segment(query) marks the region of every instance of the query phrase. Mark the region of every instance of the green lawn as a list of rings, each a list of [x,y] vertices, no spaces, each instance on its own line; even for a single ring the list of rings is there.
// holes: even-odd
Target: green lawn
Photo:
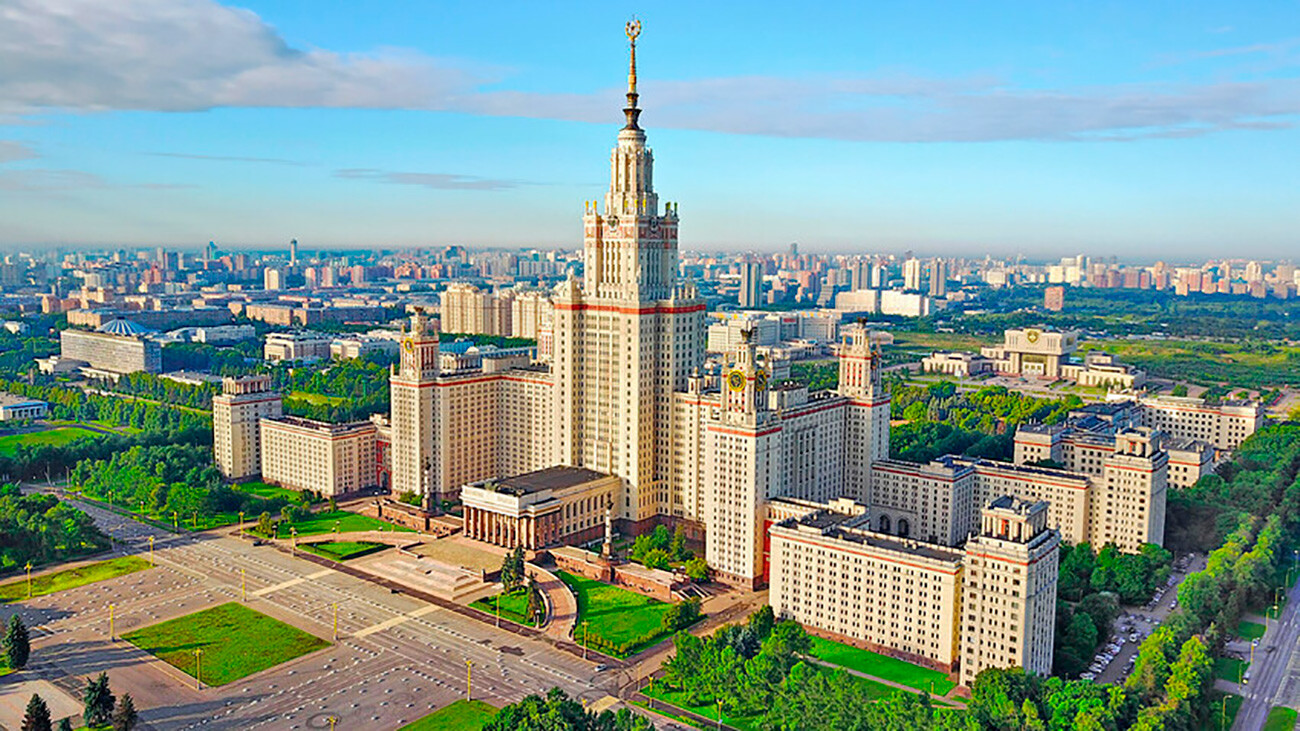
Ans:
[[[61,446],[82,438],[99,438],[105,436],[101,433],[77,426],[65,426],[41,431],[7,435],[0,437],[0,456],[13,457],[16,453],[19,445],[26,445],[30,447],[41,445]]]
[[[235,602],[231,602],[137,630],[123,636],[125,640],[194,677],[196,664],[195,649],[202,650],[199,665],[201,682],[210,685],[222,685],[328,646],[329,642]]]
[[[400,728],[399,731],[478,731],[497,713],[496,708],[482,701],[461,699],[454,702]]]
[[[49,574],[31,577],[32,596],[45,595],[125,575],[152,567],[147,560],[134,556],[126,556],[84,565]],[[25,577],[0,585],[0,603],[8,603],[25,599],[28,595],[28,584]]]
[[[918,689],[930,691],[936,695],[944,695],[955,686],[944,673],[876,653],[812,636],[812,655],[828,663]]]
[[[305,401],[314,405],[321,405],[332,406],[344,403],[348,400],[341,397],[337,397],[301,391],[293,391],[288,394],[288,398],[291,398]]]
[[[1296,725],[1298,716],[1297,711],[1288,707],[1276,706],[1270,710],[1262,731],[1293,731]]]
[[[1243,620],[1238,623],[1237,630],[1237,636],[1243,639],[1250,640],[1262,638],[1265,633],[1266,627],[1259,623]]]
[[[344,561],[364,556],[387,548],[387,544],[371,542],[326,541],[317,543],[299,545],[299,549],[336,561]]]
[[[594,639],[599,638],[613,645],[635,642],[632,653],[651,644],[666,634],[661,629],[662,618],[671,605],[627,590],[561,571],[557,574],[570,588],[577,598],[579,609],[578,625],[574,633],[575,639],[586,645],[585,631]],[[601,649],[598,645],[592,644],[593,649]],[[583,622],[589,622],[584,631]]]
[[[516,623],[534,627],[535,622],[526,616],[527,608],[527,593],[522,589],[518,589],[510,593],[496,595],[475,600],[470,606],[486,613],[496,615],[498,604],[496,596],[500,596],[500,617]]]
[[[690,705],[686,699],[686,694],[682,691],[666,690],[656,685],[652,692],[649,688],[642,688],[641,693],[657,700],[716,721],[719,715],[717,706],[712,704],[698,705]],[[733,716],[723,712],[722,717],[722,723],[746,731],[758,731],[762,719],[760,715],[746,716]]]
[[[1243,674],[1249,663],[1240,659],[1220,657],[1215,659],[1214,668],[1214,673],[1215,677],[1229,682],[1236,683],[1240,682]]]
[[[1243,697],[1233,694],[1216,693],[1215,697],[1209,702],[1210,713],[1206,727],[1206,731],[1230,731],[1234,723],[1243,701]]]
[[[299,536],[318,535],[335,531],[336,521],[340,532],[379,530],[403,532],[414,532],[409,528],[395,525],[363,515],[346,511],[336,510],[313,514],[300,521],[289,524],[280,524],[277,538],[290,538],[290,526],[296,529]]]
[[[235,491],[251,495],[258,498],[267,499],[278,497],[284,498],[292,503],[297,503],[301,498],[300,492],[258,481],[254,481],[231,486]]]
[[[238,522],[238,514],[234,512],[209,514],[198,514],[192,513],[188,515],[145,511],[141,503],[127,504],[118,499],[110,499],[110,495],[84,490],[79,491],[71,488],[68,491],[70,495],[118,512],[122,512],[139,521],[175,532],[184,530],[199,531],[234,525]]]

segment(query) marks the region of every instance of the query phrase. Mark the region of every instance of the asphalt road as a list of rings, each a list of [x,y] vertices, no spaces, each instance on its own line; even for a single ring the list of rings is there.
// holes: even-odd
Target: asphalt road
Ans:
[[[1300,582],[1288,589],[1289,599],[1278,620],[1271,622],[1255,653],[1255,661],[1250,668],[1251,679],[1244,689],[1244,700],[1233,727],[1234,731],[1255,731],[1262,728],[1270,709],[1276,705],[1296,706],[1300,701],[1300,655],[1297,651],[1300,637]]]
[[[392,729],[466,695],[466,659],[472,663],[472,696],[499,705],[557,686],[588,702],[617,693],[618,677],[543,642],[524,638],[283,553],[216,532],[176,536],[91,505],[76,503],[119,541],[123,551],[148,556],[147,537],[153,536],[157,568],[15,604],[35,631],[32,672],[79,698],[86,678],[107,670],[115,693],[131,692],[150,729],[326,729],[332,716],[340,729]],[[330,640],[336,604],[340,639],[329,648],[218,688],[195,689],[195,680],[122,641],[108,639],[108,606],[112,603],[116,635],[242,597],[246,590],[248,606]]]

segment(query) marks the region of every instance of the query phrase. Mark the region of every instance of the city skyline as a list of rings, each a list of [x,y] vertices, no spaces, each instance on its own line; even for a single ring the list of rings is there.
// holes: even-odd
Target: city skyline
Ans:
[[[593,197],[607,171],[586,153],[618,124],[621,46],[607,32],[639,10],[648,30],[641,41],[643,123],[666,170],[659,183],[668,200],[690,200],[682,249],[772,251],[797,241],[805,252],[847,253],[914,250],[920,255],[1024,255],[1045,260],[1079,252],[1149,258],[1211,257],[1224,249],[1263,259],[1282,257],[1295,247],[1287,213],[1298,203],[1285,149],[1295,146],[1297,40],[1275,32],[1289,11],[1268,6],[1187,9],[1170,18],[1156,8],[1018,11],[1003,6],[980,18],[946,7],[951,24],[937,25],[918,10],[820,8],[792,18],[709,9],[580,6],[558,10],[511,6],[492,16],[452,8],[410,9],[378,17],[290,2],[216,3],[131,0],[106,9],[83,3],[15,3],[0,11],[0,59],[15,73],[0,85],[0,246],[197,246],[213,239],[232,248],[270,248],[295,236],[308,248],[397,248],[452,244],[575,248],[582,234],[574,201]]]

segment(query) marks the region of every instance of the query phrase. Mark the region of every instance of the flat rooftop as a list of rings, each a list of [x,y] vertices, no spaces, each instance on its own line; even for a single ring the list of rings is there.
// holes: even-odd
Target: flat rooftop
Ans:
[[[960,550],[869,531],[869,515],[850,515],[827,510],[822,510],[800,518],[789,519],[781,524],[810,528],[828,537],[938,561],[959,563],[965,554]]]
[[[551,489],[562,489],[588,483],[608,477],[608,475],[590,469],[567,466],[552,467],[499,480],[496,484],[496,491],[519,496]]]

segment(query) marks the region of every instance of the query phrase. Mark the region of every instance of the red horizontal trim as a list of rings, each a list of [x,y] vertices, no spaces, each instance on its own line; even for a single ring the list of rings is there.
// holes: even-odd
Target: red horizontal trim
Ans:
[[[781,431],[781,427],[777,427],[766,429],[762,431],[747,431],[721,427],[709,426],[708,431],[717,433],[721,433],[739,436],[754,437],[764,436]]]
[[[577,304],[566,304],[557,301],[553,307],[558,310],[581,311],[614,312],[624,314],[644,315],[649,314],[671,314],[697,312],[703,312],[707,309],[705,304],[682,306],[670,306],[656,305],[648,307],[634,308],[611,305],[602,305],[581,303]]]

